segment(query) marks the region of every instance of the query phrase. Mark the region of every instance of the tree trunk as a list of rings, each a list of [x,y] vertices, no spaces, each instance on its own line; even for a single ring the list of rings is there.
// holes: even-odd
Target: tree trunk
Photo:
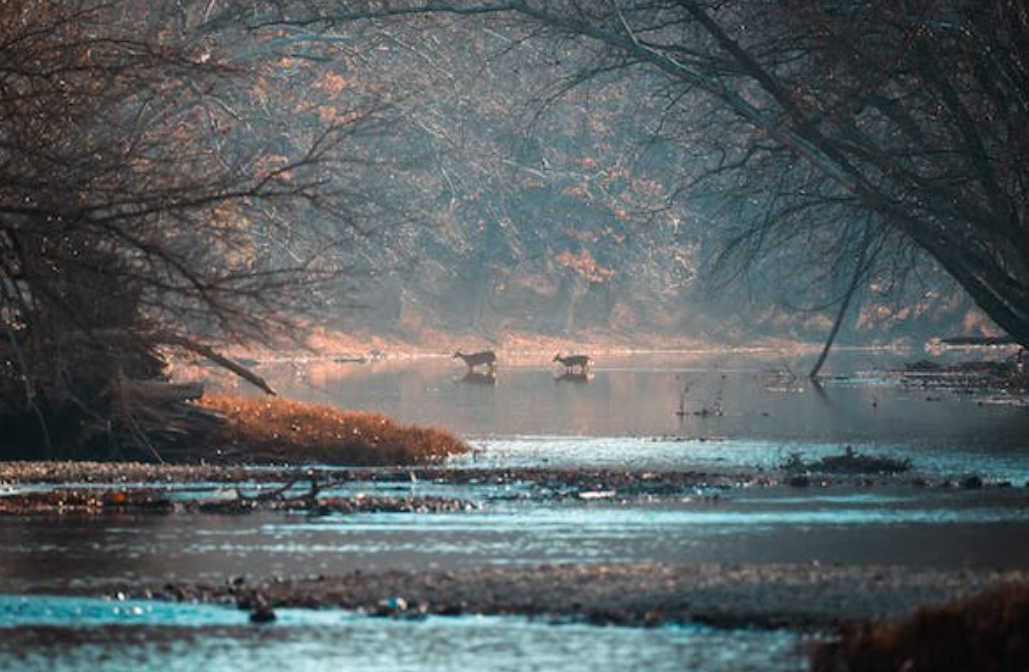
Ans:
[[[837,336],[850,305],[854,295],[860,286],[860,273],[856,271],[854,277],[847,291],[840,304],[835,320],[821,352],[816,362],[809,373],[809,378],[814,379],[817,377],[827,358]]]

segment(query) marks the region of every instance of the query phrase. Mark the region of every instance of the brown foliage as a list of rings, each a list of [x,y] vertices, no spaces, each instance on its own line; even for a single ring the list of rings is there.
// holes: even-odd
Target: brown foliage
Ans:
[[[897,670],[945,672],[949,671],[1006,672],[1029,669],[1029,585],[1009,585],[998,587],[976,596],[947,605],[922,608],[909,620],[898,623],[869,625],[845,633],[840,642],[822,646],[815,654],[812,669],[816,672],[893,672]]]
[[[273,29],[292,24],[333,28],[368,19],[413,15],[499,16],[505,31],[515,16],[524,19],[533,39],[548,39],[534,51],[561,56],[549,59],[570,74],[565,91],[580,90],[584,82],[608,82],[616,73],[641,83],[656,82],[656,100],[664,102],[656,118],[590,103],[579,134],[569,119],[555,148],[567,143],[589,159],[606,155],[594,138],[605,138],[620,118],[637,117],[656,130],[655,145],[673,144],[689,151],[690,158],[666,171],[683,179],[665,190],[702,200],[719,193],[729,194],[724,210],[731,221],[724,260],[733,260],[735,273],[762,282],[760,258],[770,255],[781,268],[777,290],[817,278],[839,283],[849,275],[859,287],[875,277],[895,287],[927,257],[953,278],[998,326],[1029,346],[1029,224],[1026,65],[1029,54],[1029,15],[1022,0],[881,2],[656,0],[598,3],[562,0],[391,2],[304,3],[301,10],[273,1],[256,22],[233,9],[228,19]],[[596,194],[615,196],[599,214],[615,227],[634,210],[621,195],[648,191],[621,178],[622,161],[563,185],[558,193],[572,205]],[[549,180],[554,153],[524,152],[523,173]],[[480,112],[496,99],[493,90],[481,100]],[[520,70],[536,72],[548,65],[526,63]],[[550,225],[564,217],[538,218]]]
[[[467,452],[467,444],[451,432],[440,428],[401,425],[383,415],[357,411],[346,411],[327,406],[310,404],[283,399],[253,398],[229,395],[207,394],[198,403],[203,407],[226,416],[228,423],[217,441],[223,458],[252,462],[315,463],[341,465],[407,465],[437,462],[449,455]]]

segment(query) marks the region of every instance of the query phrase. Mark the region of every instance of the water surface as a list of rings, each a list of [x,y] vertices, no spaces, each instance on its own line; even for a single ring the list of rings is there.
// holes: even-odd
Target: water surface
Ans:
[[[337,611],[282,610],[274,627],[252,627],[240,611],[221,607],[102,601],[87,597],[115,584],[139,582],[153,586],[176,580],[222,583],[240,575],[257,579],[393,569],[416,571],[570,563],[811,563],[951,569],[1022,568],[1029,566],[1029,414],[1024,400],[988,390],[973,394],[903,385],[882,371],[913,357],[886,354],[834,357],[834,377],[819,387],[790,375],[807,364],[778,357],[725,353],[597,358],[595,374],[587,381],[556,380],[547,357],[502,363],[496,381],[468,382],[461,367],[448,359],[364,364],[284,363],[260,370],[287,397],[386,413],[404,422],[447,426],[469,438],[476,450],[452,463],[472,468],[509,466],[693,471],[739,474],[737,485],[699,486],[660,495],[620,498],[604,493],[544,493],[531,483],[347,482],[332,487],[324,495],[439,496],[466,500],[466,510],[452,513],[370,513],[318,516],[264,511],[248,515],[106,513],[0,517],[0,670],[352,670],[567,670],[622,669],[774,672],[806,669],[803,639],[796,633],[709,630],[702,628],[615,629],[498,618],[432,618],[416,622],[369,618]],[[780,464],[795,452],[810,460],[841,452],[844,447],[911,461],[915,472],[939,481],[977,474],[992,488],[913,487],[908,476],[875,476],[873,488],[851,484],[798,488],[753,486],[753,474],[777,475]],[[254,495],[254,484],[193,483],[160,485],[173,500],[221,497],[235,485]],[[99,487],[88,484],[0,486],[0,494],[57,487]]]
[[[418,621],[372,619],[338,611],[279,610],[274,627],[248,626],[245,612],[223,607],[157,604],[140,601],[113,602],[76,598],[0,596],[0,670],[25,672],[110,671],[157,669],[168,671],[222,670],[265,672],[271,668],[304,672],[395,670],[418,672],[470,669],[492,672],[538,670],[580,671],[645,669],[655,672],[736,672],[747,669],[768,672],[792,672],[806,669],[804,654],[807,644],[790,632],[724,631],[698,627],[670,627],[650,629],[601,628],[570,624],[558,625],[504,617],[431,617]]]
[[[668,498],[623,501],[486,499],[465,513],[368,513],[319,516],[266,512],[243,515],[78,515],[0,518],[0,592],[35,593],[89,592],[112,584],[140,582],[159,586],[177,579],[222,583],[233,577],[309,576],[392,569],[415,571],[535,565],[557,563],[769,563],[810,562],[944,568],[1023,568],[1029,565],[1029,489],[991,488],[987,490],[835,487],[806,489],[752,488],[705,491]]]
[[[269,365],[263,371],[285,395],[314,402],[385,413],[403,422],[439,425],[453,429],[486,451],[476,459],[487,465],[607,466],[649,469],[772,468],[793,451],[818,456],[840,452],[846,446],[908,458],[930,475],[944,477],[978,472],[1023,484],[1029,477],[1029,409],[1025,399],[987,390],[975,394],[905,385],[888,372],[922,356],[918,353],[841,352],[830,360],[829,378],[819,386],[798,375],[810,367],[809,359],[790,359],[773,354],[703,353],[596,357],[595,373],[586,383],[557,380],[547,357],[522,357],[515,365],[502,362],[494,385],[463,383],[464,366],[447,358],[362,364],[323,362]]]

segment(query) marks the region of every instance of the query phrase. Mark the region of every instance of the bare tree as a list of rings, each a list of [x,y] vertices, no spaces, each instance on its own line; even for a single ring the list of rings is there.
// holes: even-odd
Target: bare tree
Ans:
[[[265,336],[284,326],[302,306],[306,286],[334,270],[311,254],[318,244],[295,242],[292,261],[285,266],[262,241],[277,234],[301,241],[287,214],[315,210],[341,212],[346,205],[325,171],[337,162],[339,144],[360,117],[303,129],[292,154],[269,154],[262,145],[235,139],[230,128],[245,115],[248,78],[208,41],[193,39],[183,9],[141,8],[133,2],[86,0],[32,0],[0,4],[0,351],[5,366],[0,375],[0,458],[17,448],[51,456],[79,454],[87,447],[105,455],[121,447],[151,446],[191,430],[190,408],[178,402],[197,393],[190,388],[161,385],[167,348],[185,349],[212,359],[271,391],[261,379],[216,352],[214,343]]]
[[[914,257],[904,248],[921,250],[952,276],[990,318],[1023,345],[1029,345],[1029,223],[1027,217],[1029,171],[1029,9],[1018,0],[983,3],[972,0],[878,2],[871,0],[617,0],[595,3],[529,0],[337,3],[314,0],[302,3],[256,3],[247,19],[253,27],[290,25],[330,26],[389,17],[438,14],[499,16],[502,20],[521,19],[536,35],[573,40],[589,58],[579,78],[619,71],[660,73],[660,90],[670,93],[670,124],[697,120],[690,112],[702,99],[726,114],[719,117],[721,130],[704,159],[710,174],[747,174],[762,202],[736,249],[775,250],[774,241],[812,234],[817,241],[833,245],[855,221],[865,221],[875,234],[857,240],[882,241],[893,259]],[[856,265],[863,268],[872,257],[858,252]]]

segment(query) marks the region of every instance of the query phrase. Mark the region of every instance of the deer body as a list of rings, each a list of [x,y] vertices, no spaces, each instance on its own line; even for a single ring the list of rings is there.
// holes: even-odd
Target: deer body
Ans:
[[[591,357],[584,355],[574,355],[563,357],[558,353],[552,361],[561,363],[568,371],[572,371],[578,369],[580,373],[585,373],[591,369],[593,363]]]
[[[492,351],[484,351],[475,353],[465,354],[458,351],[453,356],[453,358],[460,358],[468,367],[469,371],[473,371],[480,366],[488,366],[490,372],[496,371],[496,354]]]

